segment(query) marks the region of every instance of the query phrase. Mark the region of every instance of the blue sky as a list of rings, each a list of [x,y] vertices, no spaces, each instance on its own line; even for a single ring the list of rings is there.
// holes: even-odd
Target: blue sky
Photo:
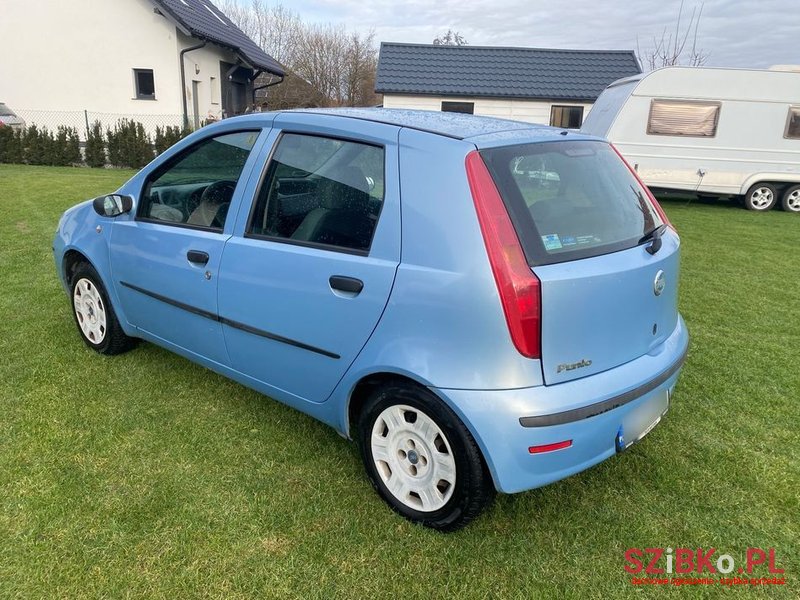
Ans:
[[[359,31],[375,30],[376,41],[393,41],[430,43],[436,35],[450,29],[459,31],[471,45],[499,45],[566,48],[613,49],[636,49],[637,37],[642,50],[652,43],[653,36],[660,37],[665,26],[673,31],[681,0],[368,0],[284,0],[283,5],[299,13],[304,21],[341,23]],[[697,44],[710,55],[706,65],[715,66],[765,68],[775,64],[800,64],[800,0],[705,0]],[[684,2],[684,19],[702,3],[692,0]]]

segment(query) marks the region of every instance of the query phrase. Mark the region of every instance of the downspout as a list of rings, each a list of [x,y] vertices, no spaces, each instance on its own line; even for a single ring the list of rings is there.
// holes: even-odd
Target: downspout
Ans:
[[[183,127],[184,129],[188,128],[188,112],[187,97],[185,81],[185,76],[184,55],[189,52],[202,48],[206,45],[206,41],[201,42],[203,43],[183,49],[180,53],[180,63],[181,85],[182,94],[183,114]]]

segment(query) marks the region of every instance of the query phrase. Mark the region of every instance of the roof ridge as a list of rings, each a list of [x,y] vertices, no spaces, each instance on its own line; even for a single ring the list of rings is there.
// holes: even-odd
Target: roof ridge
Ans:
[[[635,54],[634,49],[589,49],[567,48],[528,47],[522,46],[495,46],[473,45],[444,45],[404,42],[381,41],[381,46],[430,48],[433,49],[458,50],[507,50],[534,51],[572,53],[597,54],[619,53],[620,54]]]

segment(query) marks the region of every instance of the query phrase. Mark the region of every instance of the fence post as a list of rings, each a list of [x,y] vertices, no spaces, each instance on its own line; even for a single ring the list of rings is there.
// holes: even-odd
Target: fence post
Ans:
[[[85,109],[84,111],[86,130],[86,137],[87,141],[88,141],[90,129],[88,115],[88,110]]]

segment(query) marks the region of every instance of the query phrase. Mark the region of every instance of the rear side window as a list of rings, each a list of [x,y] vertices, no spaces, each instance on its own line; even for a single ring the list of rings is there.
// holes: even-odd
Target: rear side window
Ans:
[[[576,142],[565,141],[522,145],[490,149],[481,152],[504,200],[529,262],[533,266],[591,257],[636,246],[644,236],[662,223],[646,192],[614,150],[605,142],[584,141]]]
[[[366,254],[369,250],[384,200],[384,148],[365,143],[313,135],[286,133],[280,138],[257,196],[248,230],[248,235],[301,245],[323,247],[327,249]]]
[[[716,102],[696,102],[657,100],[652,100],[646,134],[697,137],[714,137],[716,133],[720,109],[720,104]]]
[[[800,107],[790,107],[786,125],[785,137],[792,139],[800,139]]]

